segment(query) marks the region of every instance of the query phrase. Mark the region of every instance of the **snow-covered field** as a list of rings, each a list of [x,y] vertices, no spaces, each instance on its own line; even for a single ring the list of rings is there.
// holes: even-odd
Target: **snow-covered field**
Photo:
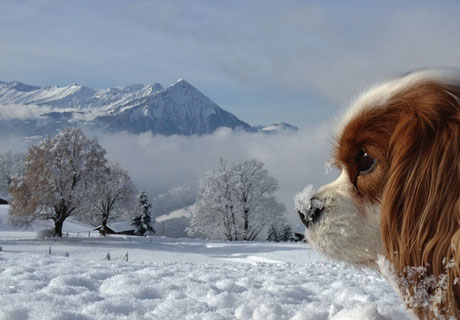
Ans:
[[[0,254],[0,319],[54,319],[59,320],[108,319],[261,319],[265,320],[298,319],[409,319],[408,315],[387,280],[375,272],[351,267],[325,258],[302,243],[239,243],[214,242],[185,239],[120,237],[88,237],[87,228],[78,224],[66,223],[63,231],[80,231],[79,237],[72,233],[72,237],[55,240],[36,240],[36,231],[17,231],[7,224],[5,218],[7,206],[0,206],[0,246],[4,249]],[[112,257],[110,261],[106,259],[107,253]]]

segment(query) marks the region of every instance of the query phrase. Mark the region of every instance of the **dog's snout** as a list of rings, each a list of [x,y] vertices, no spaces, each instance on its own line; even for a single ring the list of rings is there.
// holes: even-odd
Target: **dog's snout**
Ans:
[[[320,217],[324,209],[324,202],[320,199],[316,197],[311,197],[309,207],[307,211],[308,212],[304,212],[298,211],[300,218],[303,223],[307,228],[311,225],[315,223]]]

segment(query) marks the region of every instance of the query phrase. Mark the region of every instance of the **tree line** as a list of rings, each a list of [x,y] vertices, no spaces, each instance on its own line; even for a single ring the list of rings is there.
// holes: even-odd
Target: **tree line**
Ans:
[[[61,237],[63,224],[66,219],[72,216],[78,217],[82,221],[94,225],[101,224],[101,233],[105,234],[108,222],[113,219],[120,218],[128,218],[133,215],[142,216],[142,210],[136,210],[136,190],[132,181],[127,172],[121,168],[118,164],[109,162],[105,157],[106,151],[101,147],[96,138],[88,138],[80,128],[66,128],[58,133],[55,137],[47,137],[38,144],[29,148],[21,163],[19,154],[7,154],[0,161],[3,171],[10,173],[2,176],[7,177],[6,182],[11,200],[9,214],[11,221],[20,226],[29,225],[36,220],[54,221],[54,236]],[[10,159],[17,159],[16,165],[12,167]],[[134,218],[132,222],[135,228],[139,229]]]
[[[10,196],[9,218],[17,225],[28,225],[37,219],[54,221],[54,236],[62,236],[62,227],[65,220],[73,216],[86,223],[93,225],[100,225],[101,234],[106,234],[108,222],[114,219],[130,221],[138,235],[155,235],[153,226],[155,219],[152,213],[152,206],[145,191],[141,191],[136,198],[136,189],[127,171],[106,159],[106,152],[95,138],[88,138],[80,128],[66,128],[53,137],[47,137],[38,144],[29,148],[26,154],[16,154],[9,152],[0,156],[0,189],[7,190]],[[273,237],[273,230],[288,225],[284,217],[285,207],[275,199],[274,193],[279,189],[277,180],[269,175],[262,162],[253,160],[230,163],[222,159],[217,166],[208,171],[200,181],[196,198],[196,205],[186,232],[191,236],[232,241],[240,240],[252,241],[259,237],[263,230],[268,230],[268,240],[277,241],[283,237]]]

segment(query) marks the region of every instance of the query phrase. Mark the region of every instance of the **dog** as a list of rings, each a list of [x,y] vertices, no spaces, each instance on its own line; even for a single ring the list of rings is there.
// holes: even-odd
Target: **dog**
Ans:
[[[309,200],[308,206],[297,211],[306,227],[305,237],[312,246],[329,256],[356,264],[378,269],[390,279],[407,306],[419,319],[460,318],[460,70],[438,69],[412,72],[374,87],[359,96],[342,119],[335,140],[333,155],[333,163],[342,173],[333,183],[321,187]]]

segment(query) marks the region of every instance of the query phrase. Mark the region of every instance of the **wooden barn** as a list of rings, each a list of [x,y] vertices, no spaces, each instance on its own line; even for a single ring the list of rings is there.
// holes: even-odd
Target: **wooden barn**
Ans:
[[[133,235],[135,230],[133,226],[132,226],[127,222],[114,222],[116,223],[111,223],[106,225],[105,229],[105,233],[108,234]],[[94,228],[93,230],[96,230],[103,234],[102,227],[102,225],[99,226]]]

